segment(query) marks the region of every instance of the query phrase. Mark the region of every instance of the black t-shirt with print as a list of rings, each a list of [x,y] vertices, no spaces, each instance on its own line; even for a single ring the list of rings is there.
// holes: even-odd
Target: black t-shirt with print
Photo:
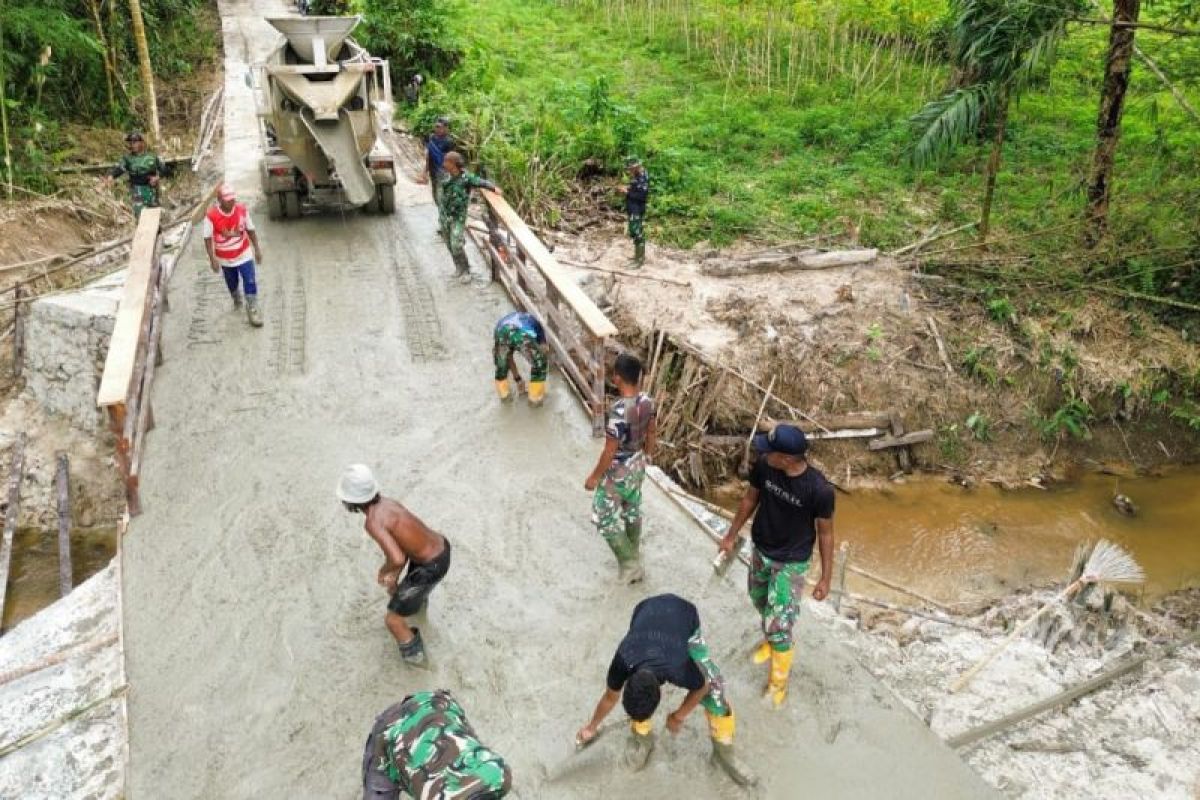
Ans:
[[[815,519],[832,518],[835,504],[833,487],[819,470],[809,465],[801,475],[793,477],[769,465],[764,455],[759,457],[750,474],[750,484],[759,491],[759,502],[751,533],[753,544],[769,559],[788,562],[804,562],[811,557],[816,537]]]
[[[634,672],[643,668],[650,669],[659,680],[689,690],[694,690],[704,686],[704,678],[688,651],[688,641],[700,627],[698,611],[693,604],[673,594],[662,594],[645,599],[635,607],[628,632],[620,644],[608,670],[607,687],[618,692]]]

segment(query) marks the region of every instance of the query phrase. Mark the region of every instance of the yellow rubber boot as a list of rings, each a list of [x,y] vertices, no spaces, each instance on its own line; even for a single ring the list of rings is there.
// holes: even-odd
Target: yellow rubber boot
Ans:
[[[529,385],[528,394],[529,403],[534,406],[540,406],[544,402],[546,385],[544,381],[531,381]]]
[[[764,640],[756,649],[752,655],[753,664],[761,664],[767,662],[771,657],[772,649],[769,643]]]
[[[639,771],[647,765],[655,745],[655,738],[652,732],[652,721],[648,719],[640,722],[631,721],[631,728],[632,734],[627,740],[624,754],[622,759],[626,767],[635,772]]]
[[[794,650],[790,649],[782,652],[771,650],[771,670],[766,693],[770,696],[775,707],[780,707],[786,698],[789,676],[793,658]]]
[[[705,709],[710,731],[710,737],[715,744],[732,745],[736,727],[735,717],[732,711],[726,716],[717,716]]]
[[[504,378],[495,381],[496,390],[500,400],[506,402],[512,399],[511,391],[508,379]]]
[[[642,721],[631,721],[631,729],[634,734],[640,736],[649,736],[652,732],[653,726],[652,719],[647,719]]]

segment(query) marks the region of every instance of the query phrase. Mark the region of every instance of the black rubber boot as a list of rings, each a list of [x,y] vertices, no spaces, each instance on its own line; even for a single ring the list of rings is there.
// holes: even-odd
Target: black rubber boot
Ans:
[[[736,755],[733,744],[721,744],[714,741],[711,758],[713,763],[722,768],[731,779],[740,786],[748,787],[757,785],[758,779]]]
[[[414,638],[407,643],[402,643],[398,645],[400,654],[403,660],[407,663],[416,666],[424,666],[427,660],[422,638],[418,628],[413,628]]]
[[[469,268],[469,264],[465,253],[460,253],[452,256],[456,268],[454,276],[464,283],[470,281]]]
[[[645,248],[646,246],[644,242],[635,243],[635,253],[633,261],[633,266],[640,267],[644,265],[645,259]]]

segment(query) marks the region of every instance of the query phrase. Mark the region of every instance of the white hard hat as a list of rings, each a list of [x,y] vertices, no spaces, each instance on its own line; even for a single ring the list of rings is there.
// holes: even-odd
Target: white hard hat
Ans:
[[[351,464],[344,470],[336,491],[337,497],[345,503],[362,504],[369,502],[379,493],[378,485],[370,468],[363,464]]]

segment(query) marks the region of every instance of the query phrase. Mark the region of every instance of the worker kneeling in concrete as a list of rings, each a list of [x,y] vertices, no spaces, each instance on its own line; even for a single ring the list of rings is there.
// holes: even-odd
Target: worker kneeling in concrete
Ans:
[[[628,632],[620,643],[608,669],[606,690],[596,707],[591,720],[577,733],[576,746],[585,747],[598,735],[601,724],[619,700],[632,722],[626,761],[636,770],[644,766],[653,748],[652,717],[660,702],[663,682],[688,690],[678,708],[667,716],[667,728],[673,734],[678,733],[690,713],[699,705],[704,706],[713,745],[712,758],[740,785],[754,784],[757,780],[736,759],[733,749],[736,717],[725,693],[724,679],[713,660],[701,631],[698,611],[694,604],[672,594],[661,594],[643,600],[635,607]]]
[[[415,692],[387,709],[377,718],[366,744],[363,760],[363,800],[395,800],[403,794],[413,798],[447,800],[498,800],[508,795],[512,782],[511,770],[502,758],[479,742],[462,708],[447,690]]]
[[[523,393],[525,388],[514,360],[514,353],[521,352],[529,362],[531,371],[528,392],[530,405],[539,406],[544,402],[548,363],[548,353],[545,333],[543,327],[533,315],[525,312],[512,312],[500,319],[494,330],[494,340],[493,355],[495,367],[495,385],[500,401],[508,401],[513,397],[508,378],[511,373],[518,394]]]
[[[377,581],[391,595],[384,623],[397,642],[402,659],[409,664],[422,665],[427,661],[420,630],[405,620],[423,610],[433,589],[445,576],[449,569],[451,550],[449,541],[426,525],[399,502],[382,496],[371,470],[361,463],[346,467],[335,493],[348,512],[365,514],[365,530],[384,552],[385,560],[378,573]],[[399,576],[408,567],[402,582]]]

